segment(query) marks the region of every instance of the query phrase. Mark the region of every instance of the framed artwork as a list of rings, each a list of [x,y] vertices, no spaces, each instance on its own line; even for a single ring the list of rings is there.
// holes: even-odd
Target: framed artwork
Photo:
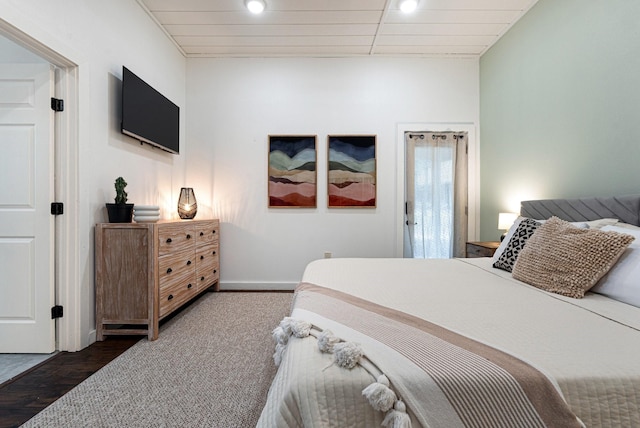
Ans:
[[[317,196],[317,171],[316,164],[317,156],[315,135],[295,136],[273,136],[269,135],[268,175],[268,195],[270,208],[315,208]]]
[[[337,135],[328,137],[328,208],[334,208],[376,208],[376,135]]]

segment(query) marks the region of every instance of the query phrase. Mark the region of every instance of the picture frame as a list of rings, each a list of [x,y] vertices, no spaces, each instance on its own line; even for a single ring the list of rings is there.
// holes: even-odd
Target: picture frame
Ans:
[[[268,204],[269,208],[317,208],[317,135],[268,135]]]
[[[377,135],[330,135],[327,137],[328,167],[327,181],[328,180],[328,208],[376,208],[376,178],[377,172],[376,145]]]

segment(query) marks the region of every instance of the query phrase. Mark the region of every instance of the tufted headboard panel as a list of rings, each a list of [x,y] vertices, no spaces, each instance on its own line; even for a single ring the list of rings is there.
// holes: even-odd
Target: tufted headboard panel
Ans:
[[[628,196],[606,197],[596,197],[572,199],[555,199],[524,201],[521,202],[521,215],[535,219],[545,219],[555,216],[567,221],[588,221],[603,218],[616,218],[623,222],[635,225],[640,227],[640,195],[626,195]]]

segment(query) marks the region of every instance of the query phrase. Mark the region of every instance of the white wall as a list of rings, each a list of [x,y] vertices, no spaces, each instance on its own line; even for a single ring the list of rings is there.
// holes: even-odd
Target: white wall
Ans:
[[[179,188],[184,185],[184,161],[187,149],[178,157],[138,144],[120,133],[120,89],[121,69],[125,65],[181,107],[181,144],[185,148],[185,59],[135,1],[127,0],[94,1],[66,0],[62,2],[45,0],[0,0],[0,18],[78,65],[79,87],[79,100],[66,100],[67,104],[79,101],[80,122],[78,129],[78,166],[69,166],[77,172],[79,201],[65,201],[68,206],[78,203],[78,298],[81,348],[89,345],[95,326],[93,239],[94,223],[106,221],[105,202],[110,202],[115,195],[113,184],[116,177],[123,176],[128,182],[129,202],[141,204],[159,204],[165,209],[163,216],[172,216]]]
[[[411,59],[377,58],[281,59],[187,59],[187,138],[189,146],[187,180],[189,186],[194,187],[199,207],[199,216],[221,218],[221,288],[289,288],[299,281],[307,262],[322,257],[325,251],[331,251],[334,257],[397,257],[396,244],[397,202],[396,156],[404,153],[397,150],[396,127],[402,123],[478,122],[478,61],[470,59]],[[314,209],[269,209],[267,195],[267,147],[269,134],[314,134],[318,136],[318,207]],[[377,209],[327,209],[326,138],[328,134],[377,134]]]

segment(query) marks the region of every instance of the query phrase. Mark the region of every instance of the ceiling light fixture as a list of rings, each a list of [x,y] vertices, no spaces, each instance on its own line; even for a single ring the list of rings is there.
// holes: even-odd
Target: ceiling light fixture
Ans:
[[[415,11],[417,7],[418,3],[418,0],[400,0],[400,10],[404,13],[411,13]]]
[[[266,7],[266,4],[264,0],[245,0],[245,4],[247,8],[251,13],[258,14],[262,13]]]

